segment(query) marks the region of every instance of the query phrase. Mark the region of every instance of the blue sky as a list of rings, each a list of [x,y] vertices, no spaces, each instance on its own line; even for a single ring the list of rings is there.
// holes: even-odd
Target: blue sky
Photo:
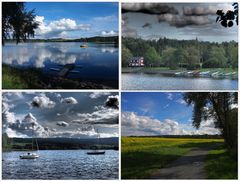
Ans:
[[[203,123],[199,131],[192,127],[192,105],[188,106],[182,98],[182,93],[178,92],[173,93],[171,92],[166,93],[150,92],[129,92],[125,93],[122,93],[121,97],[122,99],[122,135],[151,135],[192,134],[215,134],[219,132],[213,128],[213,120],[209,120]]]
[[[35,9],[36,14],[37,16],[36,20],[40,23],[40,28],[36,31],[37,35],[37,38],[55,38],[59,37],[66,38],[74,38],[105,35],[104,36],[118,35],[118,3],[106,2],[27,2],[26,5],[27,10]],[[63,21],[65,20],[72,20],[70,21]]]
[[[48,93],[32,92],[8,92],[3,94],[2,115],[3,131],[7,133],[9,137],[32,137],[32,129],[34,129],[35,136],[40,137],[58,137],[91,138],[97,137],[99,132],[101,137],[113,137],[118,136],[118,107],[106,104],[113,99],[118,100],[118,96],[117,93],[103,92],[105,93],[97,92],[87,92],[83,93],[69,92]],[[118,105],[118,101],[113,103]],[[34,122],[34,128],[31,127]]]

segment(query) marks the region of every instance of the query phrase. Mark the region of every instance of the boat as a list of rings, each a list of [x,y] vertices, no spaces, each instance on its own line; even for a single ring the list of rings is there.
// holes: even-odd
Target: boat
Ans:
[[[35,159],[39,158],[39,154],[33,152],[34,148],[34,138],[33,137],[34,133],[34,129],[33,129],[32,130],[32,152],[30,152],[23,154],[19,156],[21,160],[22,159]],[[39,150],[37,140],[36,138],[35,140],[37,148],[37,152]],[[34,124],[32,124],[32,127],[34,128]]]
[[[29,152],[26,154],[20,155],[20,158],[23,159],[34,159],[39,158],[39,155],[35,153],[29,153]]]
[[[95,149],[92,150],[87,152],[88,155],[101,155],[105,154],[105,151],[103,150],[98,150],[96,145]],[[98,133],[97,140],[98,138],[98,144],[100,141],[100,137]],[[99,132],[97,131],[96,131],[97,133]]]
[[[82,48],[88,48],[88,45],[87,44],[83,44],[79,46]]]
[[[101,155],[105,154],[105,151],[93,150],[95,151],[90,151],[86,153],[89,155]]]
[[[200,72],[200,76],[205,77],[211,76],[210,75],[210,71],[206,71],[204,72]]]

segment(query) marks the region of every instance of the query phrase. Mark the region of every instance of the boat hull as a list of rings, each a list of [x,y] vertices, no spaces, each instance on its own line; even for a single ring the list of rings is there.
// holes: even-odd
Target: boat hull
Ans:
[[[101,155],[105,154],[105,151],[101,151],[97,152],[87,152],[88,155]]]

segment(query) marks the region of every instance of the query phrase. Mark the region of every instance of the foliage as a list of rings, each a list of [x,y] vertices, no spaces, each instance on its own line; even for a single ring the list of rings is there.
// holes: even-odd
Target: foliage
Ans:
[[[2,5],[2,43],[4,44],[5,40],[11,38],[15,39],[17,44],[21,41],[21,40],[26,41],[26,39],[30,37],[34,37],[35,31],[39,24],[35,20],[36,15],[35,14],[34,10],[28,11],[27,11],[23,2],[3,2]]]
[[[237,179],[238,177],[237,172],[238,174],[238,166],[237,159],[232,159],[228,152],[223,148],[222,149],[221,147],[214,150],[209,151],[206,162],[205,168],[207,172],[208,178],[209,179]]]
[[[7,134],[5,133],[3,134],[2,135],[2,147],[3,151],[10,151],[12,148],[11,141]]]
[[[146,51],[145,55],[144,53],[145,60],[145,64],[151,66],[159,66],[160,62],[160,58],[156,51],[154,47],[149,47]]]
[[[146,66],[152,66],[156,67],[160,66],[165,67],[169,67],[170,69],[185,68],[190,69],[194,69],[198,68],[201,62],[203,68],[238,68],[237,42],[232,41],[230,42],[217,43],[203,42],[197,40],[176,40],[161,38],[158,40],[145,40],[138,38],[131,38],[122,38],[123,47],[127,48],[133,56],[143,56],[147,62]],[[145,54],[150,50],[151,50],[150,54],[151,58],[147,57],[150,56]],[[148,64],[148,60],[153,61],[152,64]],[[123,64],[123,68],[127,66],[127,64]],[[152,47],[155,49],[150,49]]]
[[[228,28],[226,27],[231,27],[233,26],[233,22],[235,19],[235,21],[238,26],[238,3],[233,3],[234,10],[229,10],[225,13],[224,14],[223,10],[217,10],[216,14],[219,16],[216,18],[216,22],[220,22],[222,26]]]
[[[122,65],[123,67],[127,67],[129,63],[129,62],[133,56],[132,55],[132,54],[128,48],[126,48],[123,44],[122,49]]]
[[[238,111],[236,107],[234,107],[237,103],[237,93],[222,92],[218,92],[190,93],[184,93],[184,99],[188,105],[193,105],[193,126],[198,129],[201,125],[201,122],[210,119],[214,120],[215,127],[219,129],[224,139],[227,148],[231,153],[233,157],[237,157],[238,138],[237,135],[238,115]]]
[[[121,174],[123,179],[139,179],[148,178],[155,171],[163,167],[173,160],[175,160],[185,154],[189,151],[195,148],[203,147],[214,144],[218,143],[222,143],[222,139],[205,139],[183,138],[174,138],[140,137],[123,137],[121,143],[121,167],[122,165]]]

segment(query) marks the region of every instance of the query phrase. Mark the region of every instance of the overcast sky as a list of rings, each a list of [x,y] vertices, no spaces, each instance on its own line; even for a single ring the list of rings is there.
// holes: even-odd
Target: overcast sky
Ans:
[[[197,38],[202,41],[220,42],[225,41],[232,41],[230,40],[238,41],[238,37],[237,26],[235,22],[233,27],[229,28],[222,27],[220,23],[216,23],[216,19],[217,17],[216,12],[218,9],[222,9],[226,12],[228,9],[233,10],[232,3],[122,3],[122,35],[126,37],[140,37],[144,39],[157,39],[165,37],[172,39],[183,39],[188,40]]]
[[[36,31],[36,38],[76,38],[98,36],[109,36],[118,35],[118,3],[106,2],[100,2],[102,3],[94,2],[27,2],[26,5],[27,10],[35,9],[36,21],[38,21],[39,25],[38,29]]]
[[[181,135],[204,134],[219,134],[218,130],[214,128],[213,120],[208,120],[202,123],[199,130],[192,127],[192,106],[187,106],[185,102],[182,98],[182,93],[162,93],[150,92],[152,93],[145,92],[139,93],[135,92],[133,93],[129,92],[127,93],[122,93],[121,97],[122,101],[122,109],[121,132],[123,136],[128,136],[132,135],[139,136],[164,135]]]
[[[56,137],[79,138],[95,138],[99,136],[102,137],[114,137],[118,136],[118,94],[114,93],[46,93],[26,93],[17,92],[13,93],[3,93],[3,104],[2,108],[3,124],[3,132],[7,133],[9,137],[32,137],[32,130],[34,130],[34,137]]]

